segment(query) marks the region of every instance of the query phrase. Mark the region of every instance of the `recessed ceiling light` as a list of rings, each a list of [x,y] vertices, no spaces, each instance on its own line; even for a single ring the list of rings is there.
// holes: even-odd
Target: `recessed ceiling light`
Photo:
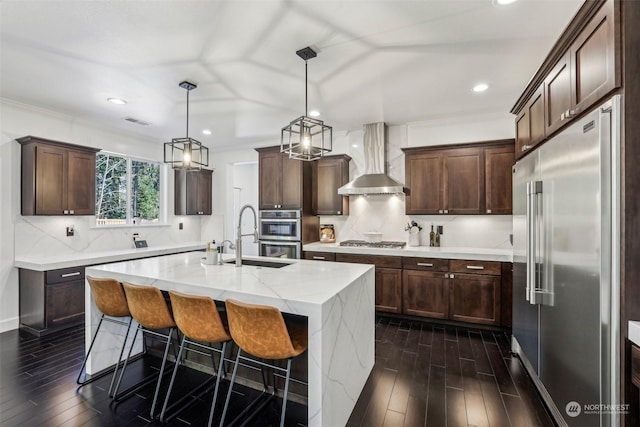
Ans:
[[[474,91],[472,92],[482,92],[486,91],[489,87],[487,84],[483,83],[482,83],[474,86],[472,90]]]
[[[108,98],[107,101],[114,104],[119,105],[123,105],[127,104],[127,101],[123,99],[117,98]]]
[[[356,144],[352,144],[353,149],[354,148],[356,148],[360,145]]]
[[[212,133],[212,131],[208,129],[206,129],[201,132],[205,135],[211,135]]]
[[[320,114],[320,112],[316,110],[313,110],[309,112],[309,116],[314,117],[318,117]]]
[[[500,5],[507,5],[515,2],[518,0],[494,0],[495,4]]]

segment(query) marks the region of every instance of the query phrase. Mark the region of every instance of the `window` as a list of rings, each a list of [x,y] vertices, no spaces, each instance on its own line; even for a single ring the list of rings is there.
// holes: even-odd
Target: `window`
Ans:
[[[99,152],[96,157],[96,208],[95,212],[97,225],[116,225],[151,224],[160,222],[161,190],[160,192],[161,172],[160,163],[156,162],[143,160],[106,152]]]

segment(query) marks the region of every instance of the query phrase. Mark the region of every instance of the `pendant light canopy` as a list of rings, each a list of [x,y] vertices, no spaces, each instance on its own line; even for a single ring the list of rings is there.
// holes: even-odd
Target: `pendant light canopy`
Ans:
[[[290,158],[308,161],[313,161],[332,151],[332,127],[324,124],[322,120],[312,118],[308,116],[307,85],[307,61],[317,56],[316,52],[310,47],[306,47],[296,52],[297,55],[305,61],[305,114],[292,121],[286,126],[282,128],[281,135],[281,152],[288,153]]]
[[[189,137],[189,92],[197,87],[197,85],[187,81],[183,81],[178,85],[187,91],[187,110],[186,133],[186,137],[180,138],[173,138],[171,142],[164,143],[164,163],[171,164],[173,169],[181,169],[194,170],[201,169],[208,166],[209,155],[208,148],[204,146],[198,141]]]

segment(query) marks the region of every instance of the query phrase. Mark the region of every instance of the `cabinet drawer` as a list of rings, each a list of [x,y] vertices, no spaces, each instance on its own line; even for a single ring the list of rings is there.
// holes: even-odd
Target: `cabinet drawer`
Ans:
[[[501,267],[500,262],[484,261],[462,260],[450,260],[450,272],[455,273],[464,273],[475,274],[494,275],[499,276],[501,273]]]
[[[335,253],[325,252],[305,251],[304,254],[304,259],[310,260],[327,261],[335,261],[336,259],[336,255]]]
[[[429,258],[407,257],[402,257],[402,263],[403,269],[417,270],[430,271],[437,271],[444,272],[448,271],[449,264],[447,259]]]
[[[46,323],[48,328],[72,322],[81,322],[84,318],[84,295],[85,285],[84,280],[78,280],[73,282],[61,283],[47,286],[46,291]]]
[[[367,255],[361,254],[348,254],[338,253],[336,256],[336,262],[347,262],[354,263],[373,264],[379,268],[402,268],[402,258],[394,256]]]
[[[63,283],[68,282],[80,280],[85,278],[85,267],[74,267],[68,268],[55,270],[51,270],[46,272],[46,284],[50,285],[51,284]]]

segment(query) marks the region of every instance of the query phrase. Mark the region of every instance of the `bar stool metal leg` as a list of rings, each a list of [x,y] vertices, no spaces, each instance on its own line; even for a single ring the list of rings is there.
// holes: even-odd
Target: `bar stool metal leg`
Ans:
[[[226,416],[227,411],[232,392],[233,387],[236,377],[241,353],[241,349],[238,347],[238,352],[236,358],[232,376],[229,386],[229,388],[226,399],[222,415],[219,426],[223,427]]]
[[[155,418],[154,414],[158,396],[166,364],[169,349],[174,330],[174,328],[171,328],[168,335],[163,358],[156,387],[153,400],[152,406],[150,412],[151,419]]]
[[[291,358],[287,360],[287,366],[285,383],[285,387],[283,396],[283,400],[281,414],[281,418],[280,427],[284,427],[284,424],[286,409],[288,392],[290,379],[291,367],[292,360]]]
[[[212,404],[208,423],[208,427],[212,426],[214,411],[215,413],[215,408],[217,401],[219,387],[221,379],[223,374],[224,368],[224,357],[226,350],[227,342],[223,342],[220,359],[214,391]]]

